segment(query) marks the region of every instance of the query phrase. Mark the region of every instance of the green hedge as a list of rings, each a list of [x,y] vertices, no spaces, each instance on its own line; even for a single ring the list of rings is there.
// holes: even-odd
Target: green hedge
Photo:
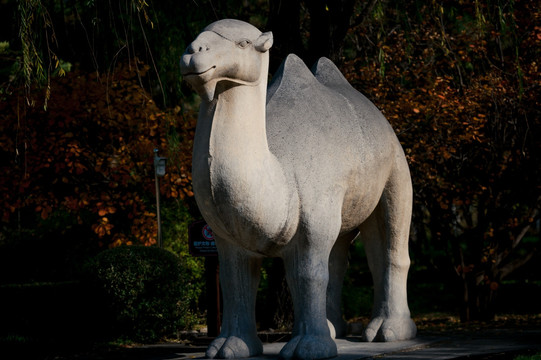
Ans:
[[[152,342],[189,326],[189,319],[184,318],[188,311],[188,302],[184,294],[183,271],[179,258],[168,251],[154,247],[132,246],[123,246],[102,252],[85,265],[85,280],[92,296],[95,300],[98,313],[95,320],[98,321],[97,328],[104,335],[122,339],[140,342]]]

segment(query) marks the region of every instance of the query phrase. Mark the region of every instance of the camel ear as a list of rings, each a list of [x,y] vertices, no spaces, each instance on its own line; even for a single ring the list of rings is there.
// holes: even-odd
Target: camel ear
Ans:
[[[273,37],[272,32],[268,32],[262,33],[254,43],[255,49],[259,51],[260,52],[265,52],[267,51],[272,47],[273,43]]]

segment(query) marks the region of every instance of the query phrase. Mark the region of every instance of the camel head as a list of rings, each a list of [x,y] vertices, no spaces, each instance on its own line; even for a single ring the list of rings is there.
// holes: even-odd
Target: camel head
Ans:
[[[272,32],[263,33],[250,24],[239,20],[225,19],[213,23],[207,26],[203,31],[187,48],[180,61],[181,73],[184,78],[205,101],[211,101],[215,98],[216,86],[220,81],[227,81],[242,85],[255,86],[261,83],[262,79],[266,80],[268,71],[268,51],[273,42]]]

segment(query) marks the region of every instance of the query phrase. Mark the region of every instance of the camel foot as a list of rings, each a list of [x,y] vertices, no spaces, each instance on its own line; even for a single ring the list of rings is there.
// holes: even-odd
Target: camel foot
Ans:
[[[337,356],[337,349],[336,344],[331,337],[327,336],[304,335],[300,336],[297,336],[290,340],[283,348],[280,353],[279,358],[285,360],[295,359],[304,360],[311,360],[332,358]]]
[[[411,318],[407,317],[393,318],[375,317],[370,322],[366,328],[363,335],[363,341],[370,342],[374,341],[381,342],[388,342],[406,340],[415,338],[417,331],[416,325]]]
[[[206,352],[206,358],[213,359],[213,358],[224,359],[246,358],[259,355],[263,353],[263,346],[261,340],[256,336],[243,340],[242,338],[234,336],[228,337],[218,337],[210,344]]]

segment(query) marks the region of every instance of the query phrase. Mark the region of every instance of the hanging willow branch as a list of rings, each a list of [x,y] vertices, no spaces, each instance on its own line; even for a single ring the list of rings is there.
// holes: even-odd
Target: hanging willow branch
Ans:
[[[46,85],[46,89],[44,107],[47,108],[47,102],[50,96],[50,79],[52,71],[59,68],[59,74],[63,75],[63,71],[59,66],[59,60],[52,49],[52,45],[57,45],[56,38],[50,15],[41,0],[18,0],[18,6],[20,21],[19,35],[22,49],[22,71],[24,79],[24,84],[26,92],[26,100],[29,106],[34,105],[30,90],[33,84]],[[41,38],[45,43],[45,57],[40,42]],[[44,66],[44,58],[46,57],[47,64]]]
[[[58,45],[52,19],[43,0],[18,0],[19,28],[19,38],[21,42],[22,56],[22,62],[21,67],[25,92],[26,103],[30,106],[34,106],[34,101],[30,91],[33,85],[45,86],[45,91],[44,108],[47,109],[47,103],[50,97],[51,87],[51,76],[55,73],[61,76],[65,75],[65,71],[60,65],[60,60],[54,50]],[[151,20],[148,11],[149,5],[146,0],[128,0],[128,4],[131,4],[136,11],[141,24],[141,16],[153,28],[154,24]],[[90,1],[88,4],[93,5]]]

